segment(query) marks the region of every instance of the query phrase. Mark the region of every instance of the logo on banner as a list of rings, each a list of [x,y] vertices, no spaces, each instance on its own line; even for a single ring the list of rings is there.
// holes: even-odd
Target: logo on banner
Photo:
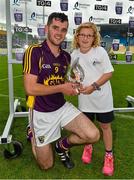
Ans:
[[[113,51],[118,51],[119,49],[120,40],[118,39],[113,39],[113,41],[112,45]]]
[[[79,7],[79,3],[77,1],[74,6],[73,10],[80,10]]]
[[[134,7],[130,6],[128,9],[127,13],[132,14],[133,14],[134,10]]]
[[[20,1],[18,0],[13,0],[13,4],[11,5],[15,5],[20,6]]]
[[[118,15],[122,14],[123,7],[123,3],[121,2],[116,2],[115,9],[116,14],[120,14]]]
[[[23,48],[16,48],[15,50],[15,54],[16,60],[21,61],[23,60],[24,50]]]
[[[74,10],[87,9],[90,5],[91,4],[83,3],[76,2],[74,5],[73,11]]]
[[[15,5],[20,6],[20,3],[31,2],[31,0],[13,0],[13,4],[11,5]]]
[[[108,11],[108,6],[106,5],[98,5],[96,4],[94,8],[96,10],[104,11]]]
[[[68,0],[60,0],[60,5],[61,11],[68,11]]]
[[[39,0],[37,0],[36,3],[37,6],[44,6],[51,7],[51,1]]]
[[[38,26],[37,31],[39,36],[45,36],[45,29],[44,24],[38,24]]]
[[[133,30],[134,26],[134,17],[129,17],[129,28],[132,28]]]
[[[109,24],[121,24],[122,22],[122,20],[121,19],[109,18]]]
[[[27,33],[28,32],[32,32],[32,29],[28,27],[24,27],[16,25],[14,27],[14,31],[17,32],[23,32]]]
[[[80,12],[75,12],[74,19],[74,21],[76,25],[80,25],[82,22],[82,13]]]
[[[14,18],[16,22],[22,22],[23,20],[23,15],[22,10],[16,9],[14,9]]]
[[[32,20],[36,21],[36,13],[34,12],[33,11],[30,17],[30,20]]]
[[[131,62],[132,60],[132,52],[130,51],[126,51],[126,62]]]
[[[104,18],[96,18],[92,16],[89,17],[89,22],[103,22],[104,20]]]
[[[32,13],[29,20],[37,21],[36,20],[38,19],[36,18],[41,19],[43,18],[43,15],[45,17],[49,16],[45,14],[44,15],[42,14],[38,14],[34,12],[32,12]]]

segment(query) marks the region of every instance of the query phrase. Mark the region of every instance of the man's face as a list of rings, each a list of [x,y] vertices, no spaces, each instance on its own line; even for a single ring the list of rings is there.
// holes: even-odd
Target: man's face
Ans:
[[[68,22],[67,21],[63,22],[62,22],[57,19],[53,19],[52,23],[48,26],[46,26],[47,37],[49,42],[54,45],[56,46],[60,46],[60,45],[65,38],[67,31],[68,26]]]

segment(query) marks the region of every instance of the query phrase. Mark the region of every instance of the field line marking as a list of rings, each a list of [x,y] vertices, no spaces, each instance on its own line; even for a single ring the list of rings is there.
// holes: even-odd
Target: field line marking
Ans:
[[[117,113],[119,114],[115,113],[115,116],[123,118],[132,119],[134,120],[134,116],[122,114]]]
[[[20,75],[16,76],[13,76],[13,79],[18,78],[23,76],[24,75]],[[5,79],[0,79],[0,82],[8,80],[8,78],[3,78]]]

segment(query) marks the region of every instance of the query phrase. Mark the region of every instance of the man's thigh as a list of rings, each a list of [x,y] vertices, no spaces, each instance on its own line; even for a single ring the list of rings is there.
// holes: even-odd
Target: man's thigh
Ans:
[[[60,138],[61,134],[60,121],[60,115],[57,111],[49,113],[39,112],[34,110],[33,113],[33,123],[32,121],[33,133],[35,138],[35,142],[38,147],[40,147],[48,144],[51,143]]]
[[[86,116],[82,113],[81,113],[77,116],[70,122],[65,126],[63,127],[66,129],[69,131],[70,131],[76,134],[82,138],[84,138],[88,136],[89,138],[91,135],[91,138],[93,134],[95,131],[99,131],[98,130],[92,121]]]

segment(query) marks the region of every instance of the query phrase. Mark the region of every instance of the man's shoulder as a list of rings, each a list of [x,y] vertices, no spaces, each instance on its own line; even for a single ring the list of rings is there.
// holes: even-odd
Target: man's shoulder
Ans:
[[[43,53],[44,55],[43,50],[44,52],[43,47],[43,45],[41,44],[33,44],[31,45],[27,48],[26,53],[32,56],[33,57],[37,57],[35,58],[42,56]]]
[[[33,44],[29,46],[26,50],[26,52],[38,51],[41,47],[43,45],[39,44]]]

